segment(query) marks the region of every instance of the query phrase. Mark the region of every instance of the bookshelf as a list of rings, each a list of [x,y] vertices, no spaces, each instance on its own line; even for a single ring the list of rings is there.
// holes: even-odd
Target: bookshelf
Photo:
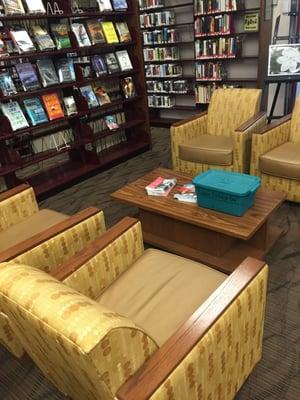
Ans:
[[[2,23],[1,38],[5,44],[11,37],[9,32],[15,25],[31,33],[31,26],[37,24],[46,29],[52,37],[51,24],[67,24],[70,47],[50,50],[40,50],[33,39],[36,50],[22,53],[9,52],[5,57],[0,53],[0,74],[7,73],[12,76],[17,92],[5,93],[0,89],[0,105],[2,112],[0,116],[0,191],[10,188],[24,182],[28,183],[34,187],[37,196],[43,198],[100,171],[111,167],[150,148],[151,141],[142,45],[139,27],[139,11],[137,1],[127,0],[127,10],[100,11],[96,0],[61,0],[43,2],[46,14],[5,15],[3,9],[0,18]],[[71,27],[75,23],[87,25],[88,20],[112,21],[115,27],[117,22],[126,22],[130,31],[131,40],[111,43],[105,42],[82,46]],[[47,87],[43,85],[40,72],[37,66],[37,60],[50,59],[54,62],[57,74],[57,59],[66,58],[74,67],[75,79],[66,82],[60,81]],[[41,101],[46,115],[48,111],[43,101],[43,96],[57,94],[63,113],[62,117],[51,120],[49,114],[46,122],[33,125],[23,100],[37,98]],[[116,52],[127,50],[132,67],[123,71],[121,66],[116,72],[109,70],[99,75],[91,63],[92,57],[99,56],[108,61],[107,54]],[[36,72],[41,85],[31,90],[26,90],[15,70],[15,63],[30,63]],[[13,102],[18,102],[29,125],[13,130],[11,121],[1,106]],[[69,115],[64,102],[65,98],[73,99],[77,111]],[[89,95],[84,94],[89,84],[98,102],[91,107]],[[56,14],[52,14],[50,9],[55,10],[56,4],[59,10]]]
[[[160,126],[169,126],[180,117],[190,116],[198,112],[194,99],[195,94],[194,53],[193,12],[193,2],[186,0],[139,0],[141,30],[144,46],[144,59],[146,70],[146,77],[151,125]]]
[[[265,18],[266,0],[223,0],[217,1],[213,4],[205,0],[194,0],[195,51],[195,85],[196,105],[205,109],[215,88],[222,86],[237,87],[258,87],[263,88],[263,79],[267,62],[268,46],[271,38],[272,20]],[[258,21],[257,28],[252,31],[245,30],[245,15],[258,15]]]

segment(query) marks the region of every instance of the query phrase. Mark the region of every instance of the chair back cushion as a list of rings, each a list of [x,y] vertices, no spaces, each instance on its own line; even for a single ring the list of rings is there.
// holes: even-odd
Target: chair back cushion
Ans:
[[[233,134],[234,130],[244,123],[258,112],[260,107],[261,93],[261,89],[231,89],[218,89],[213,93],[208,111],[207,133],[211,135],[230,136]]]
[[[290,133],[290,141],[294,143],[300,143],[300,97],[298,97],[295,104],[292,115]]]
[[[51,382],[63,392],[75,400],[97,400],[102,399],[113,400],[117,390],[150,356],[157,349],[157,345],[145,332],[128,319],[109,310],[63,284],[42,271],[32,267],[11,263],[0,264],[0,302],[11,321],[26,351]]]

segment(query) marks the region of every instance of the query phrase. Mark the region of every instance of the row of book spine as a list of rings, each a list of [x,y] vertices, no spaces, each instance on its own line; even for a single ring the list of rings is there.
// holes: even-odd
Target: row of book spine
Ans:
[[[233,16],[229,14],[225,14],[218,16],[211,16],[197,17],[195,20],[195,34],[198,38],[200,36],[217,35],[222,35],[231,34],[234,32],[233,25]]]
[[[200,62],[196,63],[196,80],[213,80],[220,81],[225,77],[226,73],[225,68],[223,64],[219,62],[215,63],[211,62],[205,63],[198,63]]]
[[[170,93],[174,94],[179,93],[187,93],[189,88],[187,80],[173,80],[155,81],[148,80],[147,83],[147,89],[148,93]]]
[[[178,47],[165,47],[167,48],[162,47],[159,47],[155,48],[144,48],[143,52],[144,54],[144,59],[146,62],[155,61],[166,61],[179,60],[179,51]]]
[[[202,14],[217,13],[229,11],[235,11],[243,8],[244,6],[244,0],[196,0],[195,3],[195,14]]]
[[[164,12],[160,12],[148,14],[144,14],[140,15],[140,24],[142,28],[156,27],[160,26],[169,25],[174,25],[175,23],[175,15],[174,11],[162,11]]]
[[[174,97],[166,95],[165,96],[153,95],[149,95],[148,98],[148,106],[151,108],[173,108],[175,105],[175,101]]]
[[[239,41],[234,37],[220,37],[215,39],[201,40],[196,40],[195,45],[195,51],[196,59],[224,58],[235,58],[241,50],[241,46]]]
[[[182,66],[178,64],[162,64],[158,65],[152,64],[148,64],[150,65],[146,65],[145,70],[146,68],[146,77],[177,77],[182,76],[183,72]]]
[[[143,41],[145,45],[150,44],[175,43],[177,39],[177,31],[174,29],[166,28],[162,28],[164,29],[143,32]]]
[[[197,85],[195,89],[195,102],[198,104],[207,104],[210,102],[212,94],[217,87],[216,84],[213,84],[209,85]]]
[[[163,1],[164,0],[139,0],[139,4],[140,10],[144,10],[156,8],[162,7],[164,6]]]

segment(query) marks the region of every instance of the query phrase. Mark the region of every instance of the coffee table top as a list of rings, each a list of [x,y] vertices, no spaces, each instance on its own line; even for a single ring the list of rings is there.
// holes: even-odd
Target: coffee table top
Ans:
[[[284,201],[287,196],[283,193],[259,189],[256,196],[256,200],[254,206],[250,209],[241,217],[234,216],[199,207],[198,205],[192,203],[180,202],[173,198],[176,188],[166,197],[148,196],[145,189],[146,186],[160,176],[166,178],[176,178],[178,185],[191,182],[192,176],[163,168],[159,168],[118,190],[111,195],[116,200],[133,205],[141,209],[153,212],[191,224],[245,240],[251,238],[254,234],[266,221],[275,210],[277,210]]]

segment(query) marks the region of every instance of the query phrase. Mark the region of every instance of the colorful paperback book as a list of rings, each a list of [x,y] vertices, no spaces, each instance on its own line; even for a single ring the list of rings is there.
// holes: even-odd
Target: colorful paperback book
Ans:
[[[51,50],[55,49],[55,45],[54,42],[49,34],[45,28],[40,26],[41,25],[33,25],[31,28],[34,38],[38,47],[41,51],[47,50]]]
[[[4,10],[6,15],[12,15],[17,14],[15,15],[21,14],[25,14],[25,11],[22,3],[21,0],[2,0],[3,6],[4,6]]]
[[[39,59],[41,60],[37,60],[37,65],[38,69],[41,79],[43,87],[47,87],[52,85],[59,84],[59,80],[53,63],[51,59]]]
[[[109,21],[104,21],[106,22],[101,22],[102,29],[104,33],[104,35],[108,44],[116,43],[120,42],[119,41],[113,22]]]
[[[57,94],[55,93],[50,93],[52,94],[47,94],[42,96],[43,103],[44,103],[47,114],[50,121],[64,117],[64,115],[59,98]]]
[[[95,88],[95,92],[98,98],[99,103],[101,106],[105,104],[111,103],[110,97],[109,96],[107,92],[105,87],[103,86],[96,86]]]
[[[120,83],[125,97],[126,99],[131,98],[136,96],[136,91],[134,83],[132,77],[128,77],[121,79]]]
[[[14,94],[18,93],[17,92],[16,88],[12,79],[8,72],[6,72],[0,74],[0,88],[4,96],[8,96]]]
[[[33,98],[29,98],[24,100],[24,104],[27,114],[28,115],[33,126],[43,123],[47,122],[49,120],[48,119],[45,112],[41,102],[39,98],[35,97]]]
[[[75,72],[73,59],[63,58],[61,59],[57,59],[55,63],[57,70],[60,83],[67,82],[72,82],[76,80],[76,77]]]
[[[121,50],[116,52],[116,55],[121,71],[128,71],[133,69],[133,67],[130,59],[127,50]]]
[[[72,115],[77,114],[77,109],[74,97],[72,96],[66,96],[68,97],[64,97],[63,100],[65,108],[68,117]]]
[[[94,108],[99,106],[99,104],[96,96],[93,90],[91,85],[86,85],[88,86],[84,86],[80,87],[80,90],[82,94],[86,100],[89,108]]]
[[[93,44],[105,43],[105,38],[102,29],[101,25],[101,21],[97,20],[88,20],[86,24],[87,24],[87,27],[90,39],[92,44],[95,45]]]
[[[112,0],[113,9],[116,11],[122,11],[122,10],[126,11],[128,8],[127,1],[125,0]]]
[[[91,57],[92,66],[96,74],[96,76],[99,76],[107,74],[107,67],[104,59],[103,56],[99,55],[95,55]]]
[[[68,27],[67,23],[60,23],[56,24],[51,24],[50,28],[54,38],[57,49],[71,48],[71,43],[70,38],[68,34]]]
[[[13,41],[15,46],[20,54],[28,52],[32,52],[36,50],[36,49],[28,33],[25,29],[19,28],[11,28],[10,33],[10,35]]]
[[[29,14],[45,14],[46,12],[45,8],[43,4],[42,0],[25,0],[25,3]]]
[[[112,11],[112,8],[110,0],[97,0],[98,5],[101,12],[106,11]]]
[[[120,42],[129,42],[132,40],[130,32],[128,27],[127,22],[116,22],[116,27],[118,34]]]
[[[77,42],[79,47],[90,46],[91,46],[91,43],[88,35],[85,28],[84,24],[80,23],[72,23],[71,26],[72,31],[73,31],[76,37]]]
[[[108,70],[108,71],[110,74],[115,73],[120,71],[120,67],[116,58],[115,54],[113,53],[107,53],[109,54],[105,54],[105,59]]]
[[[160,177],[156,179],[147,186],[146,187],[147,194],[153,196],[161,196],[166,197],[175,186],[177,182],[175,178],[173,179],[167,179]]]
[[[18,102],[14,101],[7,103],[3,103],[0,105],[2,112],[8,119],[11,125],[13,131],[29,127],[29,125]]]
[[[111,115],[104,117],[106,124],[110,131],[111,130],[115,130],[119,128],[119,126],[116,120],[115,116]]]
[[[24,91],[30,91],[39,89],[41,86],[37,76],[36,72],[31,63],[21,63],[15,65],[16,70],[22,84]]]

